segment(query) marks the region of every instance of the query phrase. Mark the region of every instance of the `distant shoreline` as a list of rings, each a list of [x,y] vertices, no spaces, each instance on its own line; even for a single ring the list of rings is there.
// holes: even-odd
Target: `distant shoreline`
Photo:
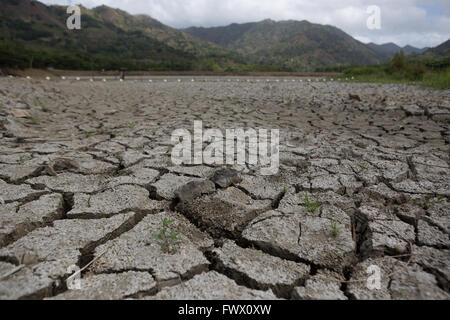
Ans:
[[[341,75],[341,73],[323,72],[250,72],[228,73],[222,73],[194,71],[128,71],[124,74],[128,77],[168,77],[172,76],[185,77],[254,77],[330,77],[336,77]],[[6,68],[1,70],[4,76],[9,75],[24,77],[29,76],[39,78],[49,76],[69,76],[92,77],[120,77],[120,71],[95,71],[73,70],[57,70],[35,69],[27,69],[23,70]]]

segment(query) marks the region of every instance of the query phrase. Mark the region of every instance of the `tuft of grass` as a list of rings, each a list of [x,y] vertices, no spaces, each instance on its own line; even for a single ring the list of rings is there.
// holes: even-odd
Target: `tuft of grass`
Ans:
[[[321,205],[317,200],[311,201],[307,193],[305,193],[305,199],[304,197],[305,206],[308,212],[309,212],[314,214],[321,206]]]
[[[34,117],[30,116],[29,119],[32,125],[38,125],[39,123]]]
[[[430,199],[427,195],[424,200],[424,208],[428,210],[429,208],[430,210],[431,206]]]
[[[177,252],[180,240],[178,239],[179,233],[169,229],[170,225],[174,223],[174,220],[164,219],[162,222],[162,227],[159,233],[152,236],[158,240],[160,246],[163,252],[169,254],[174,254]]]
[[[287,192],[287,187],[284,187],[283,190],[283,194],[286,194]]]
[[[22,154],[19,158],[19,163],[21,163],[21,165],[24,161],[24,157]]]
[[[134,129],[136,127],[136,123],[131,123],[127,125],[127,128],[132,129]]]
[[[38,98],[34,98],[33,100],[33,104],[37,107],[42,107],[42,103],[41,102]]]
[[[338,226],[336,221],[331,221],[331,235],[336,238],[340,233],[341,231]]]
[[[40,108],[42,112],[47,112],[49,111],[47,107],[37,98],[34,98],[33,103],[35,106]]]
[[[365,163],[361,163],[360,168],[360,172],[363,172],[367,170],[367,164]]]
[[[88,131],[84,131],[84,134],[86,138],[92,137],[95,133],[93,132]]]

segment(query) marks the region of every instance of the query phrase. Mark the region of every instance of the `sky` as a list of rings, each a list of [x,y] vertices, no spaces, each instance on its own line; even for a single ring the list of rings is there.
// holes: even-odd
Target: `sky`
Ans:
[[[364,43],[373,42],[378,44],[393,42],[401,46],[410,45],[417,47],[434,47],[450,39],[450,0],[317,0],[43,0],[44,3],[66,5],[71,4],[81,4],[89,8],[95,7],[103,4],[115,8],[119,8],[133,14],[147,14],[163,23],[175,28],[183,28],[193,26],[222,26],[234,23],[240,23],[260,21],[266,19],[279,20],[307,20],[311,22],[336,26]],[[367,22],[371,15],[367,11],[368,7],[373,5],[380,7],[381,29],[368,29]]]

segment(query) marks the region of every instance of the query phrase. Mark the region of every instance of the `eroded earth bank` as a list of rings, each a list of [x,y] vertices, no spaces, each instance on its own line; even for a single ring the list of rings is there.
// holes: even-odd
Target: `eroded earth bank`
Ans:
[[[193,81],[119,81],[97,82],[66,80],[55,81],[1,78],[0,84],[0,299],[419,299],[450,299],[450,259],[450,185],[449,150],[450,92],[409,86],[327,82],[246,80]],[[262,176],[257,166],[175,166],[171,160],[171,134],[177,128],[193,129],[193,120],[202,120],[204,128],[260,128],[281,130],[280,172],[273,176]],[[179,245],[168,249],[156,236],[167,221]],[[374,266],[382,270],[380,290],[368,290],[368,268]],[[66,278],[81,268],[81,287],[68,289]]]

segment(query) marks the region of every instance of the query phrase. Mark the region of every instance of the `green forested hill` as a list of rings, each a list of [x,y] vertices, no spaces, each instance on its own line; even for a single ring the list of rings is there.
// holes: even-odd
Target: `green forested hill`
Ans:
[[[309,70],[321,67],[333,65],[368,64],[378,63],[382,61],[379,55],[372,49],[335,27],[309,23],[305,21],[285,21],[277,22],[270,20],[265,20],[257,23],[239,24],[233,24],[227,27],[205,28],[188,28],[183,31],[201,39],[213,42],[259,62],[276,65],[281,64],[288,68],[296,70]]]
[[[0,27],[1,31],[0,56],[2,63],[19,64],[20,68],[27,66],[42,67],[49,66],[79,69],[127,67],[133,69],[172,70],[210,70],[232,68],[241,65],[244,61],[238,54],[230,52],[214,44],[197,39],[187,34],[169,27],[145,15],[133,16],[121,10],[102,6],[89,10],[82,7],[82,30],[68,30],[66,26],[66,6],[47,6],[37,1],[25,0],[1,0],[1,14]]]
[[[450,40],[448,40],[440,45],[427,51],[426,51],[424,55],[427,56],[437,58],[450,57]]]

